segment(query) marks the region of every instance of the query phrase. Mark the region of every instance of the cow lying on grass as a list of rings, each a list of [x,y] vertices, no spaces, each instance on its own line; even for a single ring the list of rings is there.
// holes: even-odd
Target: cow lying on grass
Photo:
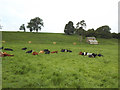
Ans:
[[[43,49],[42,51],[38,52],[40,53],[44,53]]]
[[[13,49],[7,48],[3,49],[9,51],[13,51]]]
[[[54,52],[50,52],[53,53],[58,53],[58,51],[52,51]]]
[[[9,54],[5,52],[0,52],[0,57],[11,56],[15,56],[13,54]]]
[[[32,55],[38,55],[38,53],[37,52],[33,52]]]
[[[84,52],[80,52],[79,55],[82,55],[90,57],[94,57],[94,59],[97,55],[98,56],[100,57],[104,55],[92,53]]]
[[[61,49],[61,52],[73,52],[71,50],[63,49]]]
[[[26,53],[32,53],[33,50],[29,50],[31,51],[27,51]]]
[[[22,50],[26,50],[28,48],[24,47],[26,48],[22,48]]]

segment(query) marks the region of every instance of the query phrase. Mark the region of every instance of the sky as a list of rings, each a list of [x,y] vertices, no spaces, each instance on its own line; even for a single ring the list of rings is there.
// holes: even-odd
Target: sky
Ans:
[[[60,33],[64,33],[64,29],[65,25],[66,24],[70,21],[72,21],[73,22],[75,27],[76,27],[76,23],[84,19],[87,26],[85,30],[92,29],[92,28],[96,30],[98,27],[102,26],[107,25],[111,28],[111,32],[119,33],[118,32],[118,4],[119,0],[0,0],[0,23],[2,27],[2,31],[20,31],[19,29],[20,25],[25,24],[27,27],[27,23],[32,19],[36,17],[40,17],[43,20],[44,24],[44,28],[43,26],[40,32],[45,32]],[[29,31],[29,29],[26,30]]]

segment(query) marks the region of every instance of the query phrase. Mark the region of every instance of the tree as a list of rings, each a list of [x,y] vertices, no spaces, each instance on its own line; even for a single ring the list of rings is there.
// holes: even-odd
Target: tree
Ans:
[[[118,39],[120,39],[120,33],[118,33]]]
[[[96,35],[96,37],[103,38],[112,38],[112,35],[110,31],[112,29],[107,25],[103,25],[105,26],[102,26],[96,29],[95,33]]]
[[[86,28],[86,24],[84,20],[83,20],[79,22],[81,26],[81,27],[85,29]]]
[[[69,21],[68,24],[65,25],[65,29],[64,30],[65,34],[70,35],[74,33],[75,29],[73,25],[73,22],[71,21]]]
[[[86,28],[86,24],[84,20],[81,21],[76,24],[76,35],[77,33],[80,37],[80,41],[82,41],[82,39],[85,35],[86,32],[84,28]]]
[[[86,37],[93,37],[94,36],[95,38],[95,31],[92,27],[92,29],[88,29],[88,31],[86,33]]]
[[[85,29],[86,28],[86,24],[84,20],[81,21],[76,24],[76,28],[77,30],[81,28],[81,29]]]
[[[24,30],[24,33],[26,31],[25,26],[25,24],[22,24],[19,29],[20,30]]]
[[[37,32],[39,31],[37,30],[41,30],[41,26],[45,26],[43,24],[43,20],[41,18],[37,17],[36,17],[32,19],[31,19],[29,23],[28,24],[27,28],[31,29],[30,30],[31,33],[33,30]]]
[[[29,22],[27,28],[29,28],[30,32],[34,31],[33,30],[33,26],[31,22]]]
[[[118,39],[120,39],[120,33],[112,33],[112,37]]]

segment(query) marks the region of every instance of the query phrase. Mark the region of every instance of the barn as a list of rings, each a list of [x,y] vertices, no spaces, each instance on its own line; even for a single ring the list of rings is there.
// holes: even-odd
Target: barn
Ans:
[[[98,42],[95,37],[86,37],[86,42],[90,44],[98,44]]]

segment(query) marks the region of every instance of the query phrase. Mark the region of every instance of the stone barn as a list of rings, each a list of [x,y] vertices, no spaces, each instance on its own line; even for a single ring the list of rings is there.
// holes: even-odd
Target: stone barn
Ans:
[[[95,37],[87,37],[86,40],[87,43],[92,44],[98,44],[98,42]]]

